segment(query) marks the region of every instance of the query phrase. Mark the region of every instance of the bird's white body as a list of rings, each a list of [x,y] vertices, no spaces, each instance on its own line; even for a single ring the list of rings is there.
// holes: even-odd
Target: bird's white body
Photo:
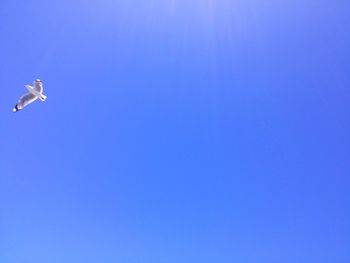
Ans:
[[[35,88],[29,85],[25,85],[26,89],[32,94],[37,97],[42,101],[45,101],[47,97],[40,92],[39,92],[34,89]]]

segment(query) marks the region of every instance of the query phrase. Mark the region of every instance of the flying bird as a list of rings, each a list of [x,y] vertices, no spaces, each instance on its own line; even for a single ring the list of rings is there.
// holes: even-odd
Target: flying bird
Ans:
[[[44,95],[43,94],[43,85],[41,80],[40,79],[36,79],[33,83],[33,87],[29,85],[25,85],[25,88],[30,92],[21,97],[13,109],[13,112],[16,112],[21,110],[25,107],[33,102],[39,98],[41,101],[45,101],[47,97]]]

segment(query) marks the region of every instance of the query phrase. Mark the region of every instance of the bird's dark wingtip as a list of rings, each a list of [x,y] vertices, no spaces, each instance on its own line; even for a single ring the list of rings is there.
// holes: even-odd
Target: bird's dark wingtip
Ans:
[[[13,108],[13,111],[14,113],[20,110],[17,105]]]

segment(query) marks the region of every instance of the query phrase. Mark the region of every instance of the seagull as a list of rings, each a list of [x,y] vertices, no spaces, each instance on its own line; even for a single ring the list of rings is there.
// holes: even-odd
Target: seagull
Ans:
[[[25,95],[21,97],[13,109],[13,112],[16,112],[21,110],[25,107],[39,98],[41,101],[45,101],[47,97],[41,93],[43,93],[43,85],[41,80],[40,79],[36,79],[33,83],[33,87],[29,85],[25,85],[25,88],[30,92]]]

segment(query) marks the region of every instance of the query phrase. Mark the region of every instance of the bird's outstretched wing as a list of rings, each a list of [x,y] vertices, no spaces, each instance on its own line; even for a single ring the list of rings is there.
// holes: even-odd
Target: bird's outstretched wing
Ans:
[[[43,86],[41,81],[39,80],[37,80],[33,82],[34,88],[34,90],[38,91],[40,93],[44,92],[43,91]]]
[[[16,112],[21,110],[28,105],[36,100],[38,97],[30,93],[27,94],[21,97],[15,106],[13,110],[13,112]]]

